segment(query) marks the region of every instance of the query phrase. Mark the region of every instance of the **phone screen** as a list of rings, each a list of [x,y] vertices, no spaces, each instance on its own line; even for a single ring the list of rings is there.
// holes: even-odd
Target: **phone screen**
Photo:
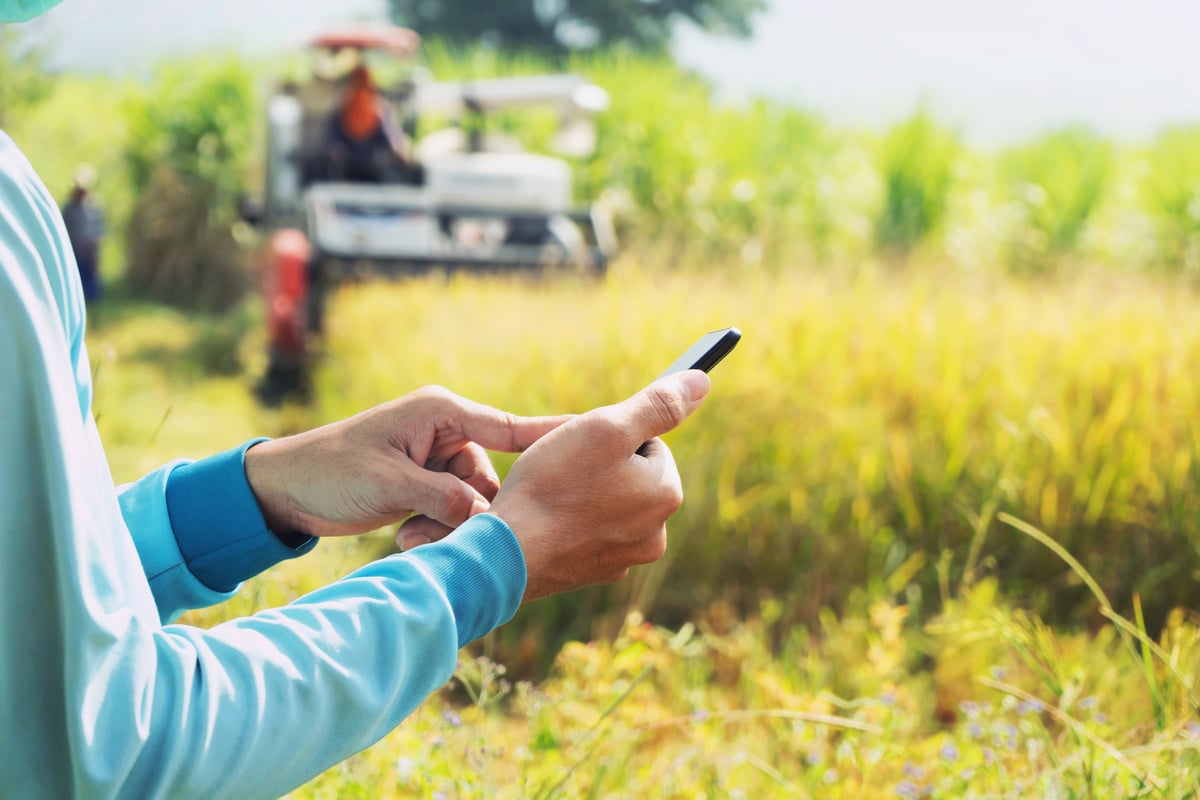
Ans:
[[[708,372],[733,349],[741,338],[741,332],[734,326],[705,334],[701,338],[662,373],[659,378],[688,369],[699,369]]]

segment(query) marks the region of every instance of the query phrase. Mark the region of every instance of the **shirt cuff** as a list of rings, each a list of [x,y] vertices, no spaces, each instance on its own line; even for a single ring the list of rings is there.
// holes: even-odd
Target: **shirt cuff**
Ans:
[[[304,554],[315,546],[317,538],[295,534],[277,534],[268,528],[245,474],[245,451],[266,439],[258,438],[232,449],[205,459],[180,465],[169,473],[166,488],[167,509],[179,549],[190,572],[207,587],[220,592],[230,592],[245,580],[284,560]]]
[[[524,556],[516,537],[505,522],[492,514],[479,514],[439,541],[421,546],[394,558],[412,559],[425,567],[443,588],[454,614],[460,648],[509,621],[520,607],[527,583],[527,570]]]

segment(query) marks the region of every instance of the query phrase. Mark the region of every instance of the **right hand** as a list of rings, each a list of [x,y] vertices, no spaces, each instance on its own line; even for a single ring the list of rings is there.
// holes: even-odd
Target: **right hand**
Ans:
[[[538,439],[518,458],[488,510],[509,524],[520,544],[527,563],[526,601],[599,583],[610,583],[623,579],[632,565],[651,563],[665,554],[667,521],[683,501],[680,477],[668,447],[657,437],[677,427],[701,404],[711,385],[703,371],[691,370],[658,381],[620,404],[595,409],[569,421]]]

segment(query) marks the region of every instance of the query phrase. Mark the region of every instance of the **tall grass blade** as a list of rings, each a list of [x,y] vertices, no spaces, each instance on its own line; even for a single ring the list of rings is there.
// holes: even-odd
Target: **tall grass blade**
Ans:
[[[1145,621],[1139,594],[1134,593],[1133,600],[1136,628],[1141,635],[1137,637],[1141,646],[1141,661],[1143,673],[1151,693],[1157,729],[1161,731],[1166,726],[1164,705],[1161,688],[1155,671],[1150,649],[1146,644],[1150,637],[1146,633]]]
[[[1042,531],[1031,525],[1006,513],[1002,512],[996,516],[998,520],[1014,528],[1032,538],[1045,546],[1066,563],[1080,578],[1098,600],[1102,608],[1112,612],[1113,607],[1107,596],[1083,565],[1076,559],[1060,544]]]

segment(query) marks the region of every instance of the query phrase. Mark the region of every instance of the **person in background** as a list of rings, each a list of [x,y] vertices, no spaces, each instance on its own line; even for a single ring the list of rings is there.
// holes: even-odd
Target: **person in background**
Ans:
[[[408,160],[405,155],[405,138],[392,121],[388,105],[375,85],[367,68],[360,64],[351,71],[343,99],[327,123],[322,150],[328,162],[329,179],[357,182],[386,182],[400,178],[408,167]]]
[[[701,405],[710,387],[706,374],[693,369],[658,381],[622,402],[573,416],[521,417],[430,387],[312,431],[274,440],[255,439],[209,458],[175,460],[132,483],[115,488],[92,409],[93,387],[85,336],[87,312],[80,277],[61,212],[17,145],[0,131],[0,484],[0,794],[5,798],[267,799],[284,794],[383,737],[453,675],[459,649],[508,621],[522,602],[624,577],[631,566],[658,560],[667,548],[666,521],[683,502],[679,472],[661,436]],[[243,581],[285,559],[302,557],[323,537],[352,535],[394,524],[404,553],[377,560],[288,604],[203,629],[174,621],[183,610],[220,603],[238,592]],[[24,21],[55,4],[48,0],[0,0],[0,21]],[[487,451],[521,452],[502,486]],[[486,337],[486,319],[459,319]],[[478,369],[506,369],[502,359]]]
[[[78,268],[85,300],[90,304],[100,298],[102,288],[99,270],[99,250],[104,231],[103,215],[92,194],[96,176],[95,170],[90,165],[83,165],[76,171],[71,192],[66,203],[62,206],[62,216]]]

